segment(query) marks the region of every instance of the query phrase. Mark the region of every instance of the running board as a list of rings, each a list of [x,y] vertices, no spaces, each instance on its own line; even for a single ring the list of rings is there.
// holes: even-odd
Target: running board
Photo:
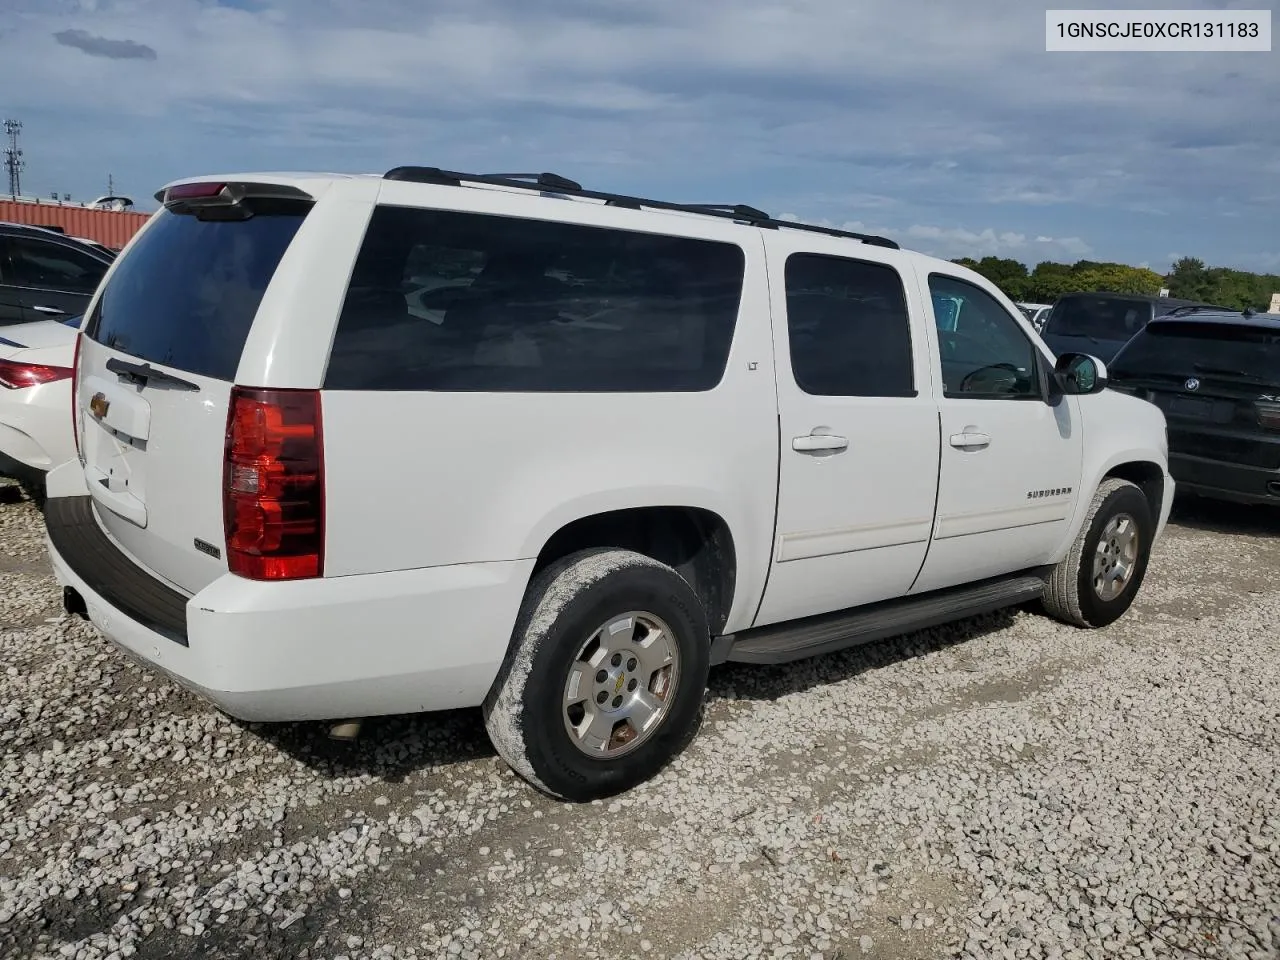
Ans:
[[[823,615],[746,630],[730,636],[716,638],[712,653],[712,664],[726,661],[763,664],[779,664],[824,654],[986,613],[1038,599],[1043,595],[1046,571],[1025,571],[1013,577],[998,578],[913,596],[886,601]]]

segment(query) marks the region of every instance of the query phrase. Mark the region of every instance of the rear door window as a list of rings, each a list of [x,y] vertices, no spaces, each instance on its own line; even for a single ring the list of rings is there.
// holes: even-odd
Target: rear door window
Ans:
[[[787,323],[793,374],[800,389],[813,396],[915,397],[909,316],[902,279],[895,269],[886,265],[817,254],[792,254],[786,261]]]
[[[325,381],[327,390],[521,391],[530,392],[685,392],[711,390],[723,377],[739,307],[745,263],[743,251],[735,244],[553,222],[382,205],[375,210],[356,264],[339,320]]]
[[[109,266],[101,260],[58,243],[27,237],[11,237],[8,242],[10,266],[7,283],[36,289],[92,295]]]
[[[232,381],[264,291],[306,214],[308,206],[294,202],[259,201],[249,219],[229,221],[204,221],[191,214],[160,213],[119,263],[91,315],[85,331],[95,341],[136,358],[223,381]]]

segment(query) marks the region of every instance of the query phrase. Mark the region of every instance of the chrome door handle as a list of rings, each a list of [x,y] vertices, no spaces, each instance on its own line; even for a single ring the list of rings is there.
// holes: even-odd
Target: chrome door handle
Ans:
[[[67,311],[56,307],[44,305],[35,305],[30,308],[37,312],[48,315],[63,316],[67,315]]]
[[[834,435],[812,434],[793,438],[792,445],[793,450],[800,452],[842,451],[848,448],[848,438]]]
[[[984,433],[966,432],[952,435],[949,442],[954,447],[962,449],[969,449],[984,448],[990,444],[992,438]]]

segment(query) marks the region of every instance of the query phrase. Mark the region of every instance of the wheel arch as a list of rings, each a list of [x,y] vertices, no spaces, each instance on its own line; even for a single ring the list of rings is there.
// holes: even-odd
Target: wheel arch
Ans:
[[[584,549],[614,548],[631,550],[672,567],[687,581],[704,606],[712,635],[720,633],[729,617],[738,587],[737,547],[728,522],[717,512],[704,507],[674,504],[631,507],[602,511],[578,517],[563,523],[546,537],[537,552],[531,579],[556,560]]]
[[[1075,541],[1089,514],[1092,502],[1100,485],[1109,478],[1124,479],[1137,485],[1148,501],[1158,537],[1163,530],[1164,523],[1167,518],[1172,487],[1163,459],[1156,451],[1140,448],[1119,450],[1084,473],[1069,526],[1053,557],[1055,563],[1062,559]]]

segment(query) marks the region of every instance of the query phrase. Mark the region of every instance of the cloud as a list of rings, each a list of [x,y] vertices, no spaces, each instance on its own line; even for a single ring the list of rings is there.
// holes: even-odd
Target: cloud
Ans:
[[[1079,237],[1055,237],[1044,235],[1029,236],[1025,233],[988,227],[979,230],[923,224],[896,226],[854,221],[835,223],[823,220],[818,225],[831,226],[850,231],[889,237],[905,247],[944,259],[967,257],[999,256],[1021,260],[1031,265],[1044,260],[1072,261],[1089,258],[1094,251],[1092,247]],[[778,217],[783,220],[804,220],[794,213],[784,213]]]
[[[4,0],[6,34],[0,37],[0,88],[25,90],[27,177],[33,189],[100,193],[108,169],[135,198],[147,197],[166,179],[203,172],[269,168],[377,171],[409,161],[473,169],[550,169],[600,188],[677,199],[744,203],[813,220],[880,222],[898,239],[942,253],[1069,257],[1087,249],[1101,259],[1155,260],[1172,245],[1216,262],[1236,262],[1273,248],[1275,185],[1280,169],[1280,126],[1269,122],[1274,81],[1267,56],[1208,54],[1045,54],[1043,13],[1017,0],[980,0],[904,11],[902,0],[645,0],[545,0],[535,6],[508,0],[98,0]],[[145,71],[121,70],[103,56],[115,57],[176,50]],[[49,49],[53,32],[61,44],[94,56]]]
[[[129,40],[113,40],[91,34],[86,31],[78,29],[67,29],[52,34],[59,44],[81,50],[87,55],[112,59],[129,59],[156,60],[158,55],[152,47]]]

